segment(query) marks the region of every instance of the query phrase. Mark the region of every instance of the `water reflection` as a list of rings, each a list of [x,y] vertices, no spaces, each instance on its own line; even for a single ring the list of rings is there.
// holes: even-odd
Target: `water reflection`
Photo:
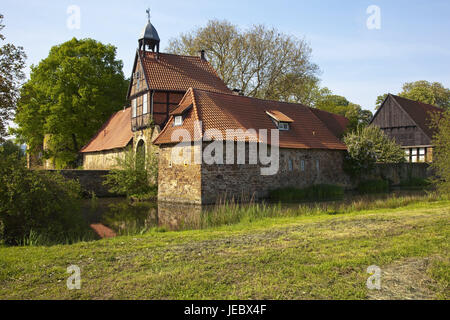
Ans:
[[[101,199],[85,200],[83,204],[83,215],[89,224],[101,224],[111,229],[118,235],[125,235],[142,234],[152,229],[157,228],[161,231],[166,230],[175,231],[193,229],[200,229],[208,218],[208,214],[217,209],[217,206],[186,205],[160,202],[138,202],[134,203],[122,198],[99,198]],[[299,205],[306,206],[318,206],[324,209],[330,208],[339,204],[351,203],[353,201],[365,201],[369,202],[382,199],[386,199],[394,196],[419,195],[424,195],[424,191],[412,191],[398,190],[387,194],[367,195],[363,196],[355,194],[346,194],[344,199],[337,201],[307,202],[298,203],[285,203],[281,204],[281,208],[298,208]],[[269,206],[277,204],[266,203]]]

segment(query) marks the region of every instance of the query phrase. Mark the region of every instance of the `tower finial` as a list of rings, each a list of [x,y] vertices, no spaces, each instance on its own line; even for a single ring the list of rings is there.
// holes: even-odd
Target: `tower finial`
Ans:
[[[148,21],[150,22],[150,8],[147,8],[146,12],[148,17]]]

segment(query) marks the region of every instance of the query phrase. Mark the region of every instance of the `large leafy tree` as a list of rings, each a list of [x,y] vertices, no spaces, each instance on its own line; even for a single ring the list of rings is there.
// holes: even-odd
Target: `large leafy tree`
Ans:
[[[201,50],[205,50],[208,59],[219,75],[230,88],[238,88],[245,95],[260,98],[296,102],[308,103],[310,92],[318,81],[317,76],[319,70],[317,65],[311,62],[311,49],[305,41],[282,33],[275,29],[270,29],[262,25],[254,26],[246,30],[241,30],[236,26],[226,21],[212,20],[205,26],[181,35],[178,39],[172,39],[167,51],[178,54],[196,55]]]
[[[45,137],[48,148],[46,156],[54,159],[57,167],[67,167],[75,164],[79,150],[95,133],[113,112],[122,107],[126,101],[126,91],[129,83],[125,78],[122,70],[123,64],[121,60],[116,59],[116,48],[111,45],[106,45],[91,39],[78,40],[74,38],[62,44],[52,47],[48,57],[40,62],[38,66],[32,66],[30,79],[22,88],[15,121],[19,127],[14,131],[22,141],[27,143],[31,152],[39,150]]]
[[[16,103],[18,98],[20,85],[25,77],[22,70],[24,66],[26,57],[22,47],[17,47],[12,44],[8,43],[0,46],[0,143],[4,140],[7,133],[7,129],[8,121],[12,120],[13,115],[16,108]],[[5,37],[1,33],[4,27],[2,23],[4,15],[0,14],[0,41],[4,41]]]
[[[437,106],[446,109],[450,109],[450,89],[444,87],[441,83],[437,82],[432,83],[424,80],[419,81],[411,82],[404,83],[402,90],[398,95],[402,97],[421,102]],[[380,107],[385,98],[386,98],[387,94],[377,96],[376,105],[376,110]]]
[[[335,95],[327,88],[322,88],[317,96],[316,94],[313,102],[313,106],[319,109],[344,116],[348,118],[350,122],[348,129],[349,131],[353,131],[359,126],[365,126],[369,123],[372,116],[372,112],[368,110],[364,110],[361,106],[350,102],[343,96]]]

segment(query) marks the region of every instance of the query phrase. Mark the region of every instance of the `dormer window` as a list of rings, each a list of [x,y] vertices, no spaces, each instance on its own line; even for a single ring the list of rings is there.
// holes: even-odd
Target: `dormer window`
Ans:
[[[286,131],[289,130],[289,123],[285,122],[278,122],[278,129],[282,131]]]
[[[291,123],[295,121],[280,111],[276,110],[270,110],[265,112],[267,113],[265,114],[269,115],[276,126],[280,131],[288,131],[290,128],[290,123]]]
[[[181,126],[183,122],[183,119],[181,115],[177,116],[175,116],[174,121],[174,126]]]

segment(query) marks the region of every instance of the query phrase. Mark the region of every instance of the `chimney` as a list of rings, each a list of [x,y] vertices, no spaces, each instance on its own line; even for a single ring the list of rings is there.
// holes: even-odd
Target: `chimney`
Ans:
[[[201,50],[200,52],[200,56],[201,60],[206,61],[205,52],[205,50]]]
[[[238,95],[243,96],[242,90],[240,89],[234,88],[232,91],[234,95]]]

